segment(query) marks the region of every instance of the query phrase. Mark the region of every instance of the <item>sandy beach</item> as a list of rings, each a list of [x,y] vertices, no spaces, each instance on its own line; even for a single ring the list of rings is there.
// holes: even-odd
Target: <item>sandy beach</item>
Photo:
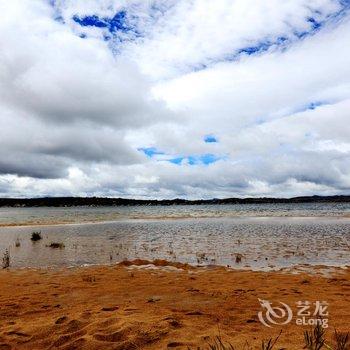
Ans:
[[[350,350],[350,0],[121,0],[0,0],[0,153],[0,350]]]
[[[327,342],[332,345],[332,335],[335,328],[339,331],[349,331],[350,319],[350,274],[348,269],[337,269],[325,274],[321,268],[313,268],[314,274],[285,272],[259,272],[231,270],[220,267],[194,268],[185,265],[161,261],[151,265],[143,260],[131,263],[107,266],[55,269],[13,269],[0,271],[0,349],[177,349],[209,349],[208,344],[219,335],[224,342],[230,342],[237,349],[247,348],[260,349],[262,340],[276,337],[282,331],[275,349],[301,349],[303,345],[303,332],[312,326],[300,326],[295,323],[296,314],[288,324],[266,327],[259,321],[258,313],[262,309],[258,299],[287,303],[295,312],[297,301],[326,301],[329,305],[328,327],[326,333]]]

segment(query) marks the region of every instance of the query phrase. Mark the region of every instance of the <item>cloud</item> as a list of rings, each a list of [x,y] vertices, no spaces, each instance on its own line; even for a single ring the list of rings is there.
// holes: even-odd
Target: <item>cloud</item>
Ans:
[[[129,146],[125,140],[125,131],[103,126],[93,126],[83,123],[51,125],[44,122],[40,119],[32,119],[25,116],[20,117],[16,114],[8,112],[6,116],[2,114],[3,126],[1,130],[0,171],[4,174],[17,174],[23,176],[27,176],[43,178],[57,178],[67,176],[69,166],[81,164],[108,162],[115,164],[130,164],[142,162],[142,158],[136,150]]]
[[[11,14],[1,23],[0,39],[3,52],[1,59],[1,83],[0,88],[3,103],[8,104],[51,122],[64,123],[79,121],[86,121],[99,124],[109,124],[119,127],[135,127],[153,122],[161,117],[162,107],[153,101],[147,80],[139,71],[136,65],[115,57],[104,42],[93,38],[82,39],[74,34],[66,25],[53,20],[53,10],[44,2],[40,2],[33,7],[29,1],[21,2],[15,0],[5,7]]]
[[[302,37],[315,32],[315,23],[322,25],[341,14],[344,8],[340,2],[323,0],[309,1],[300,0],[294,1],[277,1],[261,2],[253,0],[241,1],[218,0],[214,3],[209,0],[195,0],[189,1],[183,0],[166,10],[163,16],[155,18],[154,22],[145,21],[142,16],[135,15],[139,20],[145,36],[138,40],[128,53],[135,56],[140,61],[140,65],[145,72],[157,78],[172,77],[195,70],[202,70],[219,62],[227,60],[235,60],[240,54],[244,55],[266,50],[277,46],[296,41]]]
[[[321,101],[331,103],[348,97],[349,89],[349,74],[347,60],[350,54],[350,50],[344,46],[344,40],[350,40],[350,24],[348,18],[335,28],[327,28],[316,36],[301,41],[290,47],[287,51],[267,53],[263,55],[244,58],[237,62],[230,62],[220,63],[209,69],[184,75],[178,78],[162,83],[155,87],[155,93],[166,100],[172,108],[197,114],[203,123],[208,123],[213,119],[213,115],[219,115],[220,125],[225,127],[238,128],[246,126],[253,123],[291,114],[307,105],[316,106]]]
[[[140,72],[136,65],[114,57],[107,45],[99,40],[79,38],[68,27],[53,19],[54,12],[47,2],[38,2],[34,5],[29,1],[15,1],[6,4],[1,3],[2,9],[9,14],[0,25],[0,41],[2,49],[1,59],[0,82],[1,144],[0,173],[43,178],[64,177],[72,164],[83,162],[110,162],[116,164],[129,164],[142,159],[124,140],[125,130],[150,125],[169,118],[170,114],[160,102],[154,101],[151,95],[149,82]]]
[[[7,15],[0,24],[0,196],[87,195],[119,196],[141,198],[259,196],[281,196],[350,193],[350,130],[348,121],[350,105],[350,50],[347,44],[350,40],[349,2],[333,0],[306,0],[259,2],[255,1],[155,0],[145,2],[140,0],[75,0],[45,1],[14,0],[10,2],[0,0],[0,10]]]

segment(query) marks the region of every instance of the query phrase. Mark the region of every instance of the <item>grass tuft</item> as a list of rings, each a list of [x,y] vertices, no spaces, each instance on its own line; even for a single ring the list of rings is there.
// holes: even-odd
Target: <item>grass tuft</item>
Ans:
[[[49,245],[48,246],[48,247],[56,249],[61,249],[65,248],[65,245],[62,243],[57,242],[53,242]]]
[[[95,276],[91,276],[87,275],[88,276],[83,276],[82,279],[85,283],[86,282],[92,283],[97,281],[96,280]]]
[[[5,269],[9,267],[10,267],[10,254],[8,249],[6,249],[2,259],[2,268]]]
[[[339,332],[336,330],[335,329],[334,335],[334,339],[336,343],[335,350],[350,350],[350,344],[349,333],[345,333]]]
[[[38,232],[32,232],[31,236],[31,240],[34,242],[38,241],[42,239],[42,236],[40,231],[36,231]]]
[[[264,350],[272,350],[274,346],[277,342],[279,338],[282,333],[282,330],[281,330],[278,336],[273,340],[273,338],[270,338],[270,339],[266,341],[262,341],[262,345],[261,349]]]
[[[325,327],[324,329],[319,322],[312,330],[304,332],[304,345],[303,349],[314,350],[319,350],[323,348],[329,350],[350,350],[350,338],[349,333],[339,332],[335,330],[333,338],[334,338],[334,346],[331,346],[325,342]],[[217,336],[212,340],[207,342],[208,346],[204,348],[198,347],[195,349],[199,350],[235,350],[236,348],[230,343],[226,343],[222,340],[221,336]],[[279,334],[275,339],[271,338],[261,343],[261,350],[272,350],[276,344],[282,333],[282,329]],[[247,341],[242,350],[251,350],[252,348]],[[278,350],[286,350],[285,348],[281,349]],[[188,350],[192,350],[189,347]]]
[[[305,344],[304,349],[313,350],[319,350],[324,347],[325,343],[325,337],[324,339],[325,329],[319,324],[317,324],[315,328],[313,330],[304,332],[304,342]]]
[[[212,342],[208,342],[208,350],[234,350],[234,348],[232,344],[228,343],[224,343],[224,342],[220,336],[216,336]]]

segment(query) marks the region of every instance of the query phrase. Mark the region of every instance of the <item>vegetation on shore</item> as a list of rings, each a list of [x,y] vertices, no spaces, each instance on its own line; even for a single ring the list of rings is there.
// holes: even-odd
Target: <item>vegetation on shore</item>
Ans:
[[[333,335],[333,339],[328,343],[325,337],[326,331],[319,323],[315,328],[309,331],[308,330],[304,331],[304,342],[303,349],[312,350],[320,350],[324,349],[331,350],[350,350],[350,340],[349,333],[339,332],[335,330]],[[231,344],[224,341],[221,336],[217,336],[212,340],[208,342],[207,348],[197,348],[197,350],[238,350],[238,348]],[[263,340],[261,344],[261,350],[271,350],[276,349],[281,350],[283,349],[277,347],[278,340],[282,332],[282,330],[276,338],[271,338],[267,340]],[[247,341],[243,349],[251,350],[252,348]]]
[[[31,237],[31,241],[35,242],[41,240],[42,238],[41,232],[37,231],[38,232],[32,232]]]
[[[50,243],[47,247],[48,247],[56,249],[62,249],[66,246],[63,243],[59,242],[54,242]]]
[[[190,205],[245,204],[263,204],[286,203],[308,203],[329,202],[333,203],[338,202],[350,202],[350,196],[303,196],[305,197],[283,198],[234,198],[216,199],[218,198],[203,200],[205,199],[194,200],[178,199],[180,198],[165,200],[146,200],[136,199],[116,198],[94,197],[56,197],[34,198],[0,198],[0,207],[63,207],[86,206],[127,206],[150,205],[160,205],[164,206],[173,205]]]
[[[2,268],[5,269],[9,267],[10,267],[10,254],[8,249],[6,249],[3,256],[2,261]]]

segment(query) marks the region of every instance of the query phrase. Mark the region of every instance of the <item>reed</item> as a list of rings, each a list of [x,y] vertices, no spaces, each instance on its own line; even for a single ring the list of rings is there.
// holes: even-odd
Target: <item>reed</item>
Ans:
[[[3,256],[2,261],[2,268],[5,269],[9,267],[10,267],[10,254],[8,249],[6,249]]]

